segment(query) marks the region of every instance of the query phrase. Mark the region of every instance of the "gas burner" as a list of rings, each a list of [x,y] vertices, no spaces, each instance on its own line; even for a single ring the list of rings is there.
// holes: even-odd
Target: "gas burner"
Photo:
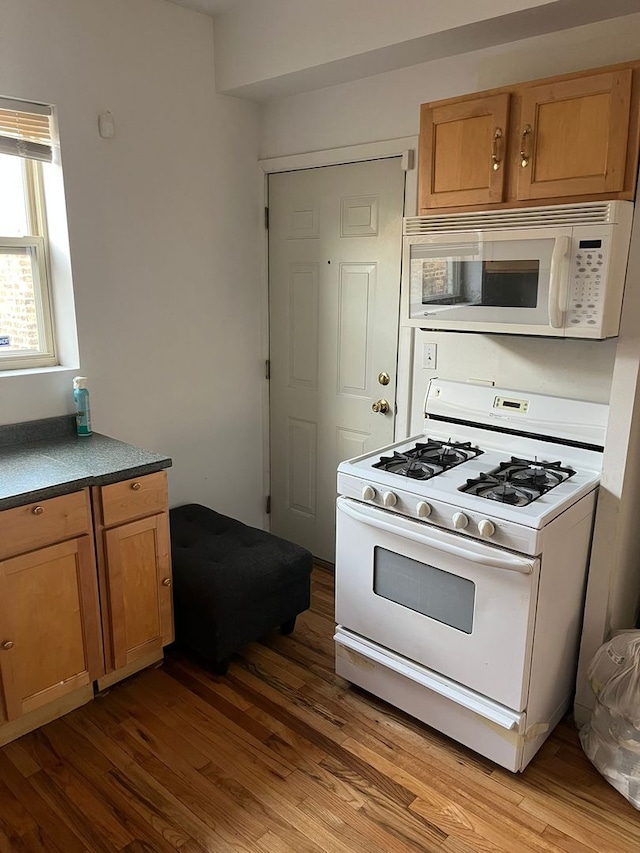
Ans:
[[[428,465],[424,462],[409,455],[395,452],[392,457],[382,457],[373,467],[381,469],[398,475],[420,480],[425,480],[430,478],[441,472],[442,468]]]
[[[467,484],[461,490],[479,497],[515,506],[524,506],[532,502],[539,495],[539,491],[513,485],[500,476],[496,476],[493,472],[489,474],[482,473],[476,478],[467,480]]]
[[[483,452],[476,448],[472,447],[471,442],[438,442],[430,439],[425,443],[417,443],[414,452],[417,457],[429,463],[435,463],[443,467],[443,469],[448,469],[477,456]]]
[[[536,464],[523,468],[511,470],[508,474],[509,482],[524,484],[538,488],[544,487],[551,488],[559,483],[564,479],[561,473],[546,469],[542,466]]]
[[[393,457],[382,457],[372,466],[398,475],[420,480],[426,480],[479,455],[483,452],[479,448],[471,446],[471,442],[443,442],[428,438],[426,442],[419,442],[412,448],[403,453],[394,452]]]
[[[497,471],[503,475],[507,481],[523,485],[534,486],[540,490],[547,491],[575,474],[574,470],[568,467],[563,467],[561,462],[549,462],[523,459],[512,456],[510,462],[502,462]]]
[[[561,462],[543,462],[512,457],[509,462],[503,462],[496,468],[488,472],[480,474],[477,478],[468,480],[460,490],[481,497],[517,506],[527,505],[576,473],[572,468],[562,466]]]

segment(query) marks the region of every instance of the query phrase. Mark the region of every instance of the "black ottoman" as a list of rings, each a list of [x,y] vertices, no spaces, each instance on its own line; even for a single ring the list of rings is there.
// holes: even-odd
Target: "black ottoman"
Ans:
[[[230,654],[277,626],[286,634],[293,630],[297,614],[309,608],[312,555],[306,549],[261,530],[253,528],[198,504],[190,504],[170,510],[170,517],[176,642],[194,651],[209,661],[217,673],[227,672]]]

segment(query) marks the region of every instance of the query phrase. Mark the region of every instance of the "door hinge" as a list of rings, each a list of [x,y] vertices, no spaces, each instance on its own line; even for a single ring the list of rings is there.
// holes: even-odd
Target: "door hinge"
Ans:
[[[270,361],[268,358],[265,362],[265,378],[270,381],[271,375],[271,368]]]
[[[269,228],[269,208],[265,205],[264,212],[264,226],[267,231]]]
[[[266,497],[265,508],[265,513],[267,514],[271,514],[271,497],[270,495]]]

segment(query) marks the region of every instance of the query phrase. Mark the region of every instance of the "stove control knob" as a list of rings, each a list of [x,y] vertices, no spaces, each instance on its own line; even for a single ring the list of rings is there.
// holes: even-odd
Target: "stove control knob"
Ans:
[[[469,522],[468,518],[465,514],[460,512],[456,512],[453,516],[452,521],[455,529],[464,529],[468,526]]]
[[[366,485],[362,491],[362,496],[363,500],[368,501],[372,501],[376,496],[376,490],[370,485]]]
[[[478,524],[478,529],[481,536],[485,538],[489,538],[494,535],[495,530],[495,526],[490,520],[486,519],[482,519]]]
[[[396,505],[397,501],[397,495],[390,491],[388,491],[383,494],[383,505],[386,507],[392,507]]]
[[[429,517],[432,511],[431,507],[428,503],[424,501],[420,501],[416,506],[416,510],[418,517],[423,518]]]

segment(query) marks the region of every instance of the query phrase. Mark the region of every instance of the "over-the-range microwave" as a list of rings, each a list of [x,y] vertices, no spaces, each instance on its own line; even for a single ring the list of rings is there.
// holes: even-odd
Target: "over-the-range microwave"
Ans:
[[[422,329],[600,339],[618,335],[634,207],[631,201],[607,201],[568,205],[410,217],[404,220],[403,282],[402,293],[404,322]]]

